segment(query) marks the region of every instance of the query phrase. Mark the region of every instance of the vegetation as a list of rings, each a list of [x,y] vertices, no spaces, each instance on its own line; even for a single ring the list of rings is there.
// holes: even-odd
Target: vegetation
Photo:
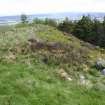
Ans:
[[[7,28],[5,27],[0,28],[0,84],[0,105],[104,105],[105,103],[105,97],[104,93],[105,89],[105,77],[101,76],[100,72],[96,70],[94,66],[96,61],[99,57],[105,58],[105,50],[100,48],[98,48],[88,43],[86,43],[69,34],[70,35],[64,35],[66,34],[58,30],[54,27],[51,27],[47,25],[36,24],[36,25],[24,27],[17,27],[11,26]],[[51,42],[56,43],[58,47],[53,50],[49,49],[45,46],[46,47],[36,48],[33,52],[28,41],[30,39],[34,39],[43,44],[46,45]],[[79,85],[79,76],[81,75],[85,75],[85,77],[91,82],[87,86],[83,86]],[[59,72],[62,67],[68,74],[72,79],[72,81],[64,80],[59,74]]]
[[[22,24],[27,24],[28,23],[27,16],[24,14],[21,15],[21,20]]]
[[[58,29],[59,29],[65,32],[70,33],[75,36],[83,40],[91,43],[97,46],[104,47],[105,47],[104,42],[105,42],[104,38],[105,40],[105,33],[104,28],[105,30],[104,26],[105,28],[104,23],[105,25],[105,19],[104,17],[103,21],[100,21],[96,19],[91,19],[91,17],[89,16],[83,16],[80,20],[72,22],[72,21],[65,19],[62,24],[61,22],[58,27]]]
[[[52,19],[50,19],[46,18],[42,20],[43,19],[34,18],[36,19],[33,19],[32,25],[39,24],[48,25],[53,27],[57,27],[57,23],[56,20]]]
[[[91,19],[91,17],[89,16],[83,16],[80,20],[76,21],[71,21],[67,16],[64,21],[60,22],[58,22],[54,19],[49,19],[47,18],[42,20],[42,19],[35,18],[32,22],[33,23],[28,24],[27,17],[26,15],[21,15],[21,22],[23,23],[16,26],[21,27],[29,25],[33,26],[37,24],[39,24],[48,25],[59,29],[60,30],[69,34],[71,34],[84,41],[88,42],[97,46],[103,47],[104,49],[105,45],[104,46],[105,38],[105,16],[102,21],[99,21],[99,20],[95,18],[96,19]]]
[[[63,31],[68,33],[72,33],[73,31],[74,25],[72,21],[71,22],[67,16],[64,21],[60,23],[59,22],[58,29],[59,29]]]
[[[105,59],[104,39],[105,29],[104,31],[105,23],[105,19],[101,22],[96,19],[92,20],[89,16],[83,16],[81,20],[75,21],[71,21],[66,17],[64,21],[58,23],[55,19],[46,19],[44,20],[36,18],[30,24],[28,21],[28,17],[25,15],[21,15],[21,23],[14,26],[1,26],[0,29],[0,105],[105,105],[105,94],[104,96],[105,88],[105,78],[97,68],[95,65],[98,59],[101,58]],[[102,48],[96,46],[98,46],[104,47]]]

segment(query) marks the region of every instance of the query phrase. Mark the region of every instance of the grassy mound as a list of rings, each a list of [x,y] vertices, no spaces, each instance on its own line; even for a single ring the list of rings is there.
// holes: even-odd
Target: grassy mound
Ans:
[[[54,28],[47,26],[41,25],[37,25],[33,27],[16,28],[14,27],[7,27],[9,28],[2,27],[0,31],[0,105],[104,105],[105,103],[104,99],[105,99],[104,91],[105,85],[104,87],[105,81],[104,83],[105,78],[101,76],[99,72],[93,67],[97,59],[101,57],[103,58],[105,57],[104,50],[84,42],[83,42],[76,38],[71,35],[66,35],[66,36],[61,32]],[[36,39],[40,42],[46,43],[51,42],[56,42],[61,43],[63,44],[60,49],[52,51],[48,50],[47,48],[37,49],[33,52],[30,47],[30,46],[27,40],[31,38]],[[81,74],[86,76],[86,78],[90,81],[93,86],[91,87],[81,86],[78,84],[79,80],[79,75],[82,75]],[[68,73],[72,79],[72,81],[67,81],[63,79],[59,76],[58,71],[62,68]],[[63,52],[57,51],[59,50],[63,50]]]

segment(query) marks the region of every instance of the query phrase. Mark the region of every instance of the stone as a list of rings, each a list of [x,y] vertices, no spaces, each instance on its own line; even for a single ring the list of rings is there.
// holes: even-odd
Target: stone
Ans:
[[[54,50],[61,50],[62,46],[62,44],[58,42],[47,42],[47,44],[46,45],[49,51]]]
[[[86,81],[84,76],[82,74],[80,77],[80,85],[86,85]]]
[[[104,69],[105,67],[105,60],[101,58],[99,58],[99,59],[96,63],[96,68],[100,70]]]
[[[30,39],[28,40],[29,44],[29,45],[32,51],[35,51],[37,49],[41,49],[45,48],[45,43],[41,41],[39,41],[35,39]]]
[[[79,85],[82,86],[83,86],[87,88],[91,88],[93,86],[90,80],[86,79],[84,75],[82,75],[80,76]]]
[[[10,60],[15,60],[16,59],[16,55],[12,53],[10,53],[4,57],[7,59]]]
[[[37,43],[37,40],[33,38],[30,38],[28,41],[32,43]]]
[[[101,71],[102,75],[105,75],[105,69],[104,69]]]
[[[72,81],[72,80],[70,76],[68,74],[64,69],[60,69],[58,72],[59,76],[63,79],[65,80]]]

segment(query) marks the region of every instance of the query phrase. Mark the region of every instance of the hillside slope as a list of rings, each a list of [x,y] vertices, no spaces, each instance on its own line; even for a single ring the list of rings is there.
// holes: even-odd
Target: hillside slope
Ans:
[[[105,87],[104,83],[105,77],[101,76],[100,72],[97,71],[94,66],[97,59],[105,57],[104,50],[79,40],[71,35],[67,35],[66,33],[63,33],[54,28],[47,26],[41,25],[37,25],[33,27],[16,28],[14,27],[1,27],[0,30],[0,105],[105,105],[105,97],[104,93],[105,91]],[[80,75],[84,75],[90,84],[83,86],[79,84]],[[64,73],[72,79],[72,81],[66,80],[59,71],[63,69]],[[28,41],[33,39],[38,42],[31,42]]]

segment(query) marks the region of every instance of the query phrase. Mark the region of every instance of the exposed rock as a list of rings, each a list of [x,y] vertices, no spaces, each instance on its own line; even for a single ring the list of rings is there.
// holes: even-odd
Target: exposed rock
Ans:
[[[63,43],[55,42],[47,42],[46,45],[47,49],[52,52],[63,53],[65,52],[64,47],[62,44]]]
[[[41,49],[45,47],[45,44],[42,42],[37,42],[36,47],[36,49]]]
[[[30,38],[28,41],[32,43],[37,43],[37,40],[33,38]]]
[[[32,51],[35,51],[35,49],[40,49],[45,48],[45,43],[40,41],[36,41],[38,40],[31,38],[33,39],[29,39],[29,41],[28,39],[29,45]]]
[[[60,44],[56,42],[49,42],[48,41],[47,46],[49,50],[52,49],[56,49],[60,47]]]
[[[18,47],[17,46],[16,51],[17,53],[21,53],[22,51],[22,49]]]
[[[96,63],[96,68],[100,70],[104,69],[105,67],[105,60],[101,58],[99,58],[99,59]]]
[[[84,75],[81,75],[80,78],[79,85],[84,86],[87,88],[89,88],[93,87],[93,85],[90,80],[87,80]]]
[[[80,85],[86,85],[86,81],[84,76],[82,74],[80,77]]]
[[[72,81],[72,80],[68,74],[64,69],[60,69],[58,72],[59,75],[62,79]]]
[[[105,75],[105,69],[104,69],[101,71],[102,75]]]
[[[45,42],[38,40],[37,40],[33,38],[32,38],[28,40],[29,44],[29,46],[30,46],[32,51],[35,51],[35,49],[42,49],[46,48],[50,51],[52,52],[56,52],[63,53],[64,51],[64,49],[62,48],[64,48],[62,44],[63,43],[55,42]]]
[[[15,60],[16,59],[16,55],[12,53],[9,54],[3,58],[10,60]]]
[[[25,63],[26,65],[31,66],[31,61],[30,60],[26,60]]]

